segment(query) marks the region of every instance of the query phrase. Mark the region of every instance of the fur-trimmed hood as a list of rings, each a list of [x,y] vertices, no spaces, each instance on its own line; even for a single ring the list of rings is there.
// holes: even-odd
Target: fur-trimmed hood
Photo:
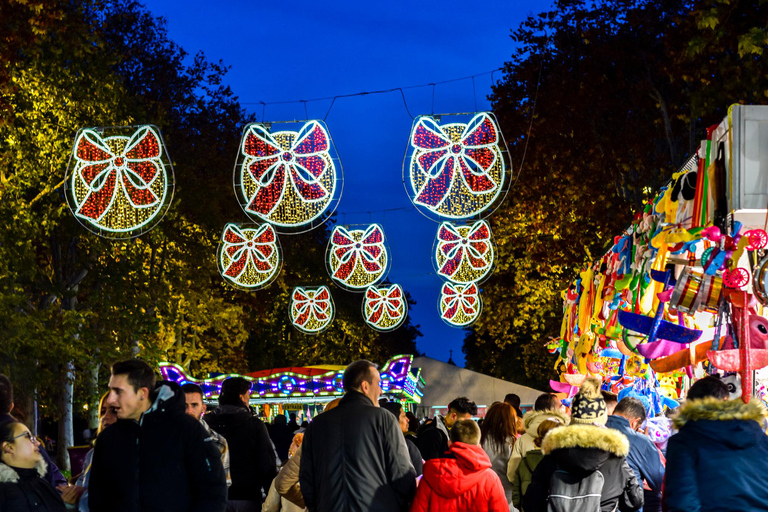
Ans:
[[[15,483],[19,481],[20,475],[14,468],[4,463],[0,462],[0,483]],[[44,459],[41,457],[35,468],[39,477],[44,477],[47,472],[47,465]]]
[[[542,443],[542,452],[553,456],[561,468],[574,473],[588,473],[599,469],[611,458],[625,458],[629,453],[629,442],[625,435],[618,431],[601,426],[578,424],[573,424],[566,427],[554,429],[547,434]]]
[[[768,412],[763,405],[754,399],[745,405],[740,399],[732,400],[720,400],[713,398],[688,400],[680,409],[673,421],[674,425],[677,429],[696,434],[714,442],[720,443],[736,449],[744,449],[759,443],[765,435],[764,431],[768,417]]]
[[[563,421],[563,425],[568,425],[571,419],[564,413],[557,411],[541,411],[531,410],[524,414],[523,421],[526,433],[529,433],[533,438],[537,437],[538,426],[547,418],[555,417]]]

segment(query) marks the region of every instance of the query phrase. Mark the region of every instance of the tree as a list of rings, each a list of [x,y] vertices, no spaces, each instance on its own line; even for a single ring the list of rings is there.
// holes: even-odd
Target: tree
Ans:
[[[584,264],[603,254],[648,199],[694,151],[705,127],[721,120],[730,102],[763,102],[766,71],[759,55],[765,45],[765,28],[758,25],[768,6],[730,2],[647,1],[625,0],[594,1],[568,0],[558,2],[552,11],[530,16],[511,35],[518,46],[491,98],[518,172],[507,202],[491,219],[494,237],[499,246],[497,272],[483,287],[484,300],[494,311],[493,319],[483,316],[466,337],[464,349],[469,367],[546,389],[555,361],[544,348],[549,339],[559,335],[562,312],[562,292],[577,275]]]

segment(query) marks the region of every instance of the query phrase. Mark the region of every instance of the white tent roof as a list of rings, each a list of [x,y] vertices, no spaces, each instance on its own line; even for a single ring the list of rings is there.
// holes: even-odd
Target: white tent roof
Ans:
[[[544,392],[449,364],[427,357],[415,357],[412,364],[412,368],[421,368],[421,375],[425,382],[424,396],[421,403],[417,408],[420,413],[432,415],[431,409],[435,406],[446,407],[449,402],[458,397],[465,396],[480,406],[488,407],[494,402],[503,400],[506,394],[515,392],[521,399],[521,405],[531,407],[537,398]]]

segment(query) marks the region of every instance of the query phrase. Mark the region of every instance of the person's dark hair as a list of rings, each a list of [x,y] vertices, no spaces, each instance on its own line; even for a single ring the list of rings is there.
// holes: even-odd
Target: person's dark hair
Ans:
[[[712,376],[707,376],[697,381],[692,385],[687,394],[687,400],[698,399],[709,397],[713,397],[719,399],[728,399],[730,395],[728,387],[723,381],[716,377]]]
[[[289,413],[289,417],[292,422],[295,422],[297,418],[297,417],[296,413]]]
[[[513,407],[509,404],[505,402],[494,402],[488,410],[481,426],[481,439],[484,444],[488,444],[496,451],[500,451],[510,438],[515,439],[517,434],[516,424],[517,422],[517,416]]]
[[[242,377],[232,377],[223,381],[220,395],[218,400],[220,405],[229,405],[244,406],[241,396],[251,390],[252,385],[250,381]]]
[[[537,398],[534,404],[534,411],[557,411],[563,403],[557,397],[556,395],[549,393],[544,393]]]
[[[614,415],[619,415],[631,419],[638,419],[640,423],[644,422],[647,416],[647,413],[641,400],[630,396],[626,396],[619,402],[614,411]]]
[[[304,420],[301,424],[300,426],[303,428],[307,428],[309,426],[309,422],[306,420]]]
[[[274,421],[274,425],[283,425],[287,426],[288,421],[284,414],[278,414],[275,419]]]
[[[618,395],[609,391],[605,390],[601,390],[601,393],[605,402],[607,407],[611,404],[615,404],[618,403]]]
[[[0,424],[0,446],[6,442],[10,443],[14,442],[14,434],[16,426],[22,423],[15,421],[8,421]]]
[[[201,400],[205,396],[202,389],[199,385],[192,383],[187,383],[181,386],[182,391],[186,394],[198,394],[201,396]]]
[[[448,405],[449,412],[452,410],[458,413],[465,414],[469,414],[472,416],[477,416],[477,405],[472,401],[465,397],[459,397],[450,402]]]
[[[402,408],[401,404],[397,402],[388,402],[380,406],[380,407],[392,413],[399,422],[400,415]]]
[[[10,414],[11,408],[14,400],[13,395],[13,387],[11,381],[7,376],[0,374],[0,414]]]
[[[420,425],[420,423],[418,419],[414,413],[410,412],[406,412],[406,417],[408,418],[409,424],[408,428],[409,432],[417,432],[418,429]]]
[[[505,396],[504,401],[506,403],[510,405],[514,408],[519,408],[519,407],[521,403],[521,399],[518,395],[513,393],[510,393]]]
[[[128,360],[122,361],[113,364],[111,370],[112,376],[122,375],[126,375],[129,383],[133,388],[135,393],[142,388],[147,388],[150,392],[154,390],[156,382],[156,377],[154,372],[150,366],[144,361],[137,359],[132,359]]]
[[[480,428],[474,420],[468,419],[466,420],[460,420],[455,422],[450,431],[450,438],[452,442],[461,442],[474,445],[479,445],[481,437],[481,433]]]
[[[375,364],[366,360],[358,360],[348,365],[343,374],[343,386],[346,392],[357,391],[361,388],[362,382],[372,383],[374,379],[370,368],[378,368]]]

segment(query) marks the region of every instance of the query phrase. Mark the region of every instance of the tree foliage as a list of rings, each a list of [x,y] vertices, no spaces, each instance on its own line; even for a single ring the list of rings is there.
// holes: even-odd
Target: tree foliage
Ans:
[[[601,1],[561,0],[550,11],[531,16],[511,33],[517,47],[490,99],[508,141],[516,175],[507,202],[492,218],[493,237],[499,245],[497,273],[484,285],[483,298],[492,315],[484,315],[467,336],[464,346],[468,367],[545,389],[555,361],[544,348],[549,338],[558,336],[562,317],[562,290],[574,279],[583,264],[599,256],[628,223],[651,191],[657,189],[693,152],[706,127],[720,121],[731,103],[765,103],[767,81],[766,66],[760,57],[766,45],[767,2],[748,3],[731,0],[678,1],[610,0]]]

